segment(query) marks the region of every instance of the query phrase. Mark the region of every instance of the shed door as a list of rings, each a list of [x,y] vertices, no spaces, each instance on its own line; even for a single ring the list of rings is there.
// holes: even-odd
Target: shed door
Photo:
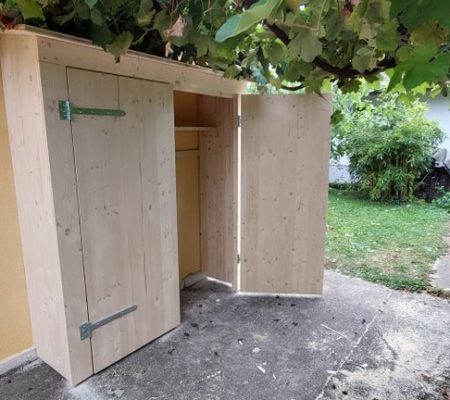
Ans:
[[[99,371],[178,325],[179,321],[179,302],[174,150],[172,91],[168,85],[135,79],[72,69],[68,69],[69,98],[73,106],[102,109],[120,109],[126,112],[124,117],[74,115],[72,125],[83,255],[89,320],[93,324],[124,310],[136,309],[94,330],[91,335],[94,372]]]
[[[292,95],[252,96],[242,97],[242,116],[241,151],[242,157],[241,212],[240,287],[242,291],[268,293],[317,294],[322,292],[328,180],[330,100],[310,95]]]

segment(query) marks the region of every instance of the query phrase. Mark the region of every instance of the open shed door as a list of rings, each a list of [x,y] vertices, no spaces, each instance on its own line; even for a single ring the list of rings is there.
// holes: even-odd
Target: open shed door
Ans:
[[[327,202],[331,100],[314,95],[285,95],[255,96],[242,96],[242,148],[241,214],[240,291],[266,293],[321,294],[323,282],[325,233]]]

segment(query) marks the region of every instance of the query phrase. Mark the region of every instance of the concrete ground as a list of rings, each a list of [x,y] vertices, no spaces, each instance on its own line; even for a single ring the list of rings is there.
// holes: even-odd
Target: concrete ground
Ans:
[[[63,400],[67,399],[180,400],[243,400],[362,399],[366,400],[399,399],[450,399],[450,302],[427,295],[397,292],[372,284],[327,271],[325,293],[322,299],[262,297],[238,295],[220,284],[204,281],[182,292],[182,325],[178,328],[74,388],[49,367],[37,360],[0,377],[0,399]]]
[[[448,248],[447,253],[437,260],[434,265],[433,270],[434,268],[434,273],[431,278],[433,286],[439,289],[450,292],[450,237],[446,236],[448,237],[444,237],[444,241],[446,242]]]

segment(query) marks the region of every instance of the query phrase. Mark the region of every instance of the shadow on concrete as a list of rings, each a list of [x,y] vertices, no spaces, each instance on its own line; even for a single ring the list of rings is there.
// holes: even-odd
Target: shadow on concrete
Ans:
[[[239,295],[227,287],[211,281],[203,281],[182,292],[182,323],[179,327],[74,388],[49,367],[38,359],[0,377],[0,399],[64,400],[68,399],[179,400],[233,400],[372,399],[450,399],[450,302],[426,295],[397,292],[376,285],[327,271],[324,297],[317,299],[268,296],[263,297]]]

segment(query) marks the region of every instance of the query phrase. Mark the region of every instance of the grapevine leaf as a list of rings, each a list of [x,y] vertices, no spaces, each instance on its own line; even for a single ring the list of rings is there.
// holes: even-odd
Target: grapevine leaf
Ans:
[[[77,11],[73,10],[68,14],[64,15],[60,15],[53,17],[53,21],[57,24],[59,25],[63,25],[68,22],[74,19],[76,12]]]
[[[311,62],[318,56],[322,53],[322,44],[318,38],[310,31],[306,31],[303,35],[303,45],[301,53],[301,59],[306,62]]]
[[[293,57],[297,58],[298,57],[302,60],[306,62],[311,62],[318,56],[322,53],[322,44],[318,38],[309,30],[302,30],[292,39],[289,45],[289,49]]]
[[[151,0],[141,0],[139,9],[135,14],[135,18],[136,24],[140,27],[144,27],[150,25],[156,12],[154,8],[153,1]]]
[[[94,43],[103,47],[106,47],[107,44],[111,43],[113,39],[113,35],[112,33],[106,24],[101,25],[91,24],[91,37]]]
[[[313,70],[313,66],[311,64],[301,61],[293,61],[295,62],[291,62],[285,73],[284,78],[289,81],[294,82],[298,81],[301,77],[307,76]]]
[[[189,14],[192,19],[193,28],[196,28],[201,22],[203,14],[203,6],[202,1],[198,0],[192,0],[190,1]]]
[[[226,69],[224,73],[224,77],[227,78],[231,79],[234,78],[239,75],[242,69],[241,68],[239,65],[232,65]]]
[[[373,50],[367,47],[361,47],[356,53],[352,60],[352,64],[353,66],[358,72],[363,73],[373,67],[372,62],[373,64]]]
[[[172,0],[156,0],[159,6],[165,11],[170,10],[172,2],[170,1]]]
[[[107,47],[108,51],[113,54],[116,61],[120,60],[120,56],[126,53],[130,46],[133,40],[133,35],[128,32],[123,32],[116,36],[113,40]]]
[[[406,90],[411,90],[418,86],[427,80],[426,75],[427,69],[424,64],[419,64],[414,68],[408,69],[405,73],[403,80],[403,84]]]
[[[404,71],[404,70],[403,66],[396,66],[398,67],[394,68],[390,71],[388,71],[388,77],[390,74],[392,70],[392,74],[390,77],[389,84],[387,90],[390,91],[396,88],[401,82],[403,77]]]
[[[75,3],[74,1],[74,7],[76,11],[77,17],[84,20],[88,20],[92,17],[91,16],[90,10],[87,4],[83,2],[76,1]]]
[[[421,25],[414,30],[411,37],[413,41],[416,45],[429,45],[437,47],[446,42],[449,34],[449,29],[441,26],[434,22],[426,22]]]
[[[300,35],[301,34],[297,34],[290,42],[288,46],[291,56],[295,59],[299,58],[301,50],[302,41]]]
[[[353,80],[345,82],[341,89],[343,93],[355,92],[359,89],[361,85],[361,81],[359,80]]]
[[[88,7],[92,9],[96,4],[97,4],[98,0],[84,0],[84,1],[88,6]]]
[[[410,1],[412,0],[392,0],[391,8],[390,9],[390,13],[391,17],[395,17],[406,9],[410,4]]]
[[[388,22],[381,26],[376,37],[376,44],[379,50],[392,51],[396,49],[398,45],[399,34],[398,31],[398,23],[394,20]]]
[[[45,20],[45,17],[42,10],[42,6],[35,0],[16,0],[17,5],[19,8],[22,15],[25,20],[35,18],[42,19],[40,20]]]
[[[164,31],[166,31],[170,25],[171,21],[169,15],[163,10],[162,10],[156,14],[153,24],[155,29],[158,31],[161,37],[164,37]]]
[[[220,28],[217,32],[215,37],[216,41],[220,43],[245,31],[260,21],[269,17],[276,7],[280,6],[281,0],[259,0],[251,6],[251,7],[240,14],[235,15],[229,18]]]
[[[220,28],[220,27],[224,22],[226,18],[225,10],[223,6],[223,3],[219,0],[214,0],[211,5],[210,12],[208,16],[209,19],[214,28]]]
[[[100,26],[104,24],[104,22],[105,22],[103,13],[96,7],[90,9],[90,18],[93,23]]]
[[[389,0],[363,0],[361,3],[362,9],[364,13],[363,15],[365,20],[371,24],[382,23],[388,18],[391,4]]]
[[[430,21],[434,21],[439,23],[446,27],[450,28],[450,2],[447,0],[422,0],[411,6],[411,1],[405,0],[394,0],[392,6],[391,15],[399,15],[400,20],[405,27],[411,30],[413,30],[424,22]]]
[[[194,42],[197,50],[197,57],[199,58],[205,56],[208,52],[210,46],[210,42],[212,42],[212,40],[209,36],[200,34],[196,32],[195,31],[195,35],[193,39]]]
[[[330,119],[331,124],[335,125],[336,124],[342,121],[344,117],[343,112],[340,110],[335,110],[331,116],[331,121]]]
[[[325,20],[326,36],[328,40],[333,40],[337,38],[342,29],[342,21],[340,13],[339,14],[336,10],[335,12],[331,12],[326,16]]]
[[[287,6],[292,12],[297,13],[301,4],[301,0],[287,0]]]
[[[437,49],[430,46],[422,46],[413,49],[409,54],[409,58],[407,52],[403,52],[401,59],[403,60],[396,68],[388,89],[391,89],[398,85],[403,77],[403,85],[406,90],[411,90],[425,82],[439,81],[446,78],[449,70],[450,62],[450,54],[446,53],[437,54]]]
[[[375,84],[383,79],[379,72],[386,72],[391,78],[389,88],[401,92],[406,96],[419,95],[427,90],[442,86],[449,79],[450,53],[450,0],[259,0],[241,1],[219,0],[186,0],[174,3],[168,0],[0,0],[0,24],[3,29],[8,29],[23,21],[44,28],[52,27],[63,32],[85,37],[90,33],[93,42],[111,51],[117,59],[131,46],[139,50],[155,54],[171,53],[173,58],[223,71],[230,77],[245,76],[280,89],[282,81],[303,87],[308,92],[319,91],[331,82],[346,90],[355,90],[361,77]]]
[[[441,53],[436,56],[428,65],[428,70],[426,74],[427,80],[428,82],[446,80],[449,72],[450,62],[450,53]]]
[[[278,42],[271,41],[267,45],[263,46],[262,50],[265,57],[273,64],[277,64],[283,60],[285,59],[285,57],[284,46]]]

